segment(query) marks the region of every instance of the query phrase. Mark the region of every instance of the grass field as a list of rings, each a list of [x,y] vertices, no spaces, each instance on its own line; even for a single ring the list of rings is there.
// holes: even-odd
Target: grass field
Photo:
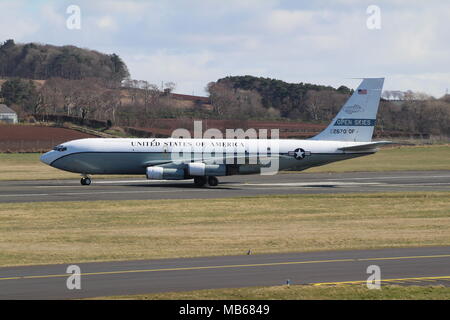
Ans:
[[[433,170],[450,170],[450,145],[434,145],[432,146],[409,147],[389,148],[383,149],[375,155],[339,162],[320,167],[310,169],[303,172],[335,172],[358,171],[370,171]],[[61,171],[48,166],[39,161],[40,154],[4,154],[0,153],[0,180],[30,180],[53,179],[78,179],[80,175]],[[95,178],[100,178],[103,176],[95,176]]]
[[[383,148],[376,154],[364,157],[334,163],[321,167],[313,168],[303,172],[339,172],[362,171],[411,171],[444,170],[450,170],[450,145],[431,145],[429,146],[416,146]]]
[[[265,253],[417,246],[446,245],[450,244],[450,194],[446,192],[415,193],[308,195],[295,195],[205,200],[168,200],[23,203],[3,203],[0,207],[0,266],[14,265],[159,258],[245,254],[250,248],[255,254]]]
[[[397,299],[406,300],[450,300],[450,288],[441,286],[430,286],[426,287],[412,286],[408,286],[382,285],[381,290],[370,290],[364,285],[313,286],[306,286],[294,285],[296,286],[256,287],[233,289],[225,289],[203,290],[187,292],[139,295],[108,297],[105,299],[117,299],[124,300],[128,299],[139,300],[393,300]]]
[[[44,164],[39,159],[42,154],[34,153],[0,153],[0,181],[15,180],[30,180],[63,179],[73,179],[75,180],[80,179],[80,174],[72,173],[59,170]],[[99,175],[94,177],[97,179],[101,178],[122,177],[124,176],[103,176]]]
[[[29,180],[52,179],[64,179],[79,178],[79,174],[74,174],[55,169],[44,164],[39,161],[40,154],[36,153],[0,153],[0,180]]]

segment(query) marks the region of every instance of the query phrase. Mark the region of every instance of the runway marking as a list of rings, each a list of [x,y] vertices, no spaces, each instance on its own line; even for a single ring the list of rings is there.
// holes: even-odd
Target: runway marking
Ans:
[[[429,176],[423,175],[424,176],[418,175],[420,176],[408,176],[380,177],[364,177],[344,178],[335,178],[323,179],[326,180],[376,180],[395,179],[410,179],[414,178],[414,179],[418,178],[422,179],[423,178],[450,178],[450,175]]]
[[[426,282],[424,281],[434,282],[440,280],[450,280],[450,276],[438,276],[436,277],[419,277],[409,278],[387,279],[381,279],[380,282],[397,282],[401,283],[406,282]],[[336,285],[351,284],[363,284],[367,283],[367,280],[360,280],[356,281],[349,281],[333,282],[311,283],[310,284],[310,285],[317,286]]]
[[[416,187],[428,186],[445,185],[450,185],[450,182],[446,182],[442,183],[421,183],[401,184],[384,184],[382,185],[389,186],[401,187],[408,186],[412,186]]]
[[[73,188],[78,186],[74,185],[50,185],[48,186],[33,186],[33,188],[39,188],[37,189],[44,188]]]
[[[287,265],[314,264],[340,262],[355,262],[368,261],[391,260],[417,259],[436,258],[446,258],[450,257],[450,253],[446,255],[414,256],[396,257],[366,258],[341,259],[327,260],[296,261],[288,262],[279,262],[269,263],[253,264],[231,265],[207,266],[188,267],[170,268],[149,269],[131,270],[105,271],[101,272],[81,273],[82,276],[105,275],[140,273],[160,272],[177,271],[211,270],[214,269],[242,268],[257,267],[280,266]],[[20,276],[4,277],[0,279],[0,281],[11,280],[36,279],[50,278],[67,277],[71,274],[54,274],[52,275]]]
[[[274,190],[266,187],[275,186],[279,189],[294,188],[302,188],[336,186],[341,187],[350,187],[359,185],[364,186],[364,185],[376,187],[401,187],[405,188],[412,187],[419,187],[439,185],[450,185],[450,183],[435,183],[413,184],[387,184],[372,182],[374,183],[350,183],[315,182],[313,183],[284,183],[262,184],[242,183],[244,184],[228,184],[221,186],[220,190],[227,189],[232,189],[226,187],[243,187],[247,190]],[[71,192],[53,193],[5,194],[0,195],[0,197],[7,198],[7,197],[50,196],[59,196],[64,195],[68,196],[101,194],[126,194],[149,193],[176,193],[180,190],[144,190],[122,191],[97,191],[94,189],[90,192]],[[198,188],[183,190],[185,192],[197,192],[201,191],[205,192],[212,191],[210,192],[217,190],[213,188]],[[67,188],[75,186],[35,186],[35,188],[60,188],[64,187]]]
[[[322,189],[333,187],[344,189],[353,187],[358,185],[368,187],[365,192],[375,191],[380,188],[393,188],[412,189],[437,186],[439,185],[445,187],[450,186],[450,183],[436,183],[414,184],[395,184],[373,183],[331,183],[317,182],[315,183],[307,183],[263,184],[227,184],[220,186],[220,189],[214,188],[192,188],[181,190],[186,196],[190,193],[207,192],[217,192],[217,190],[234,190],[235,188],[239,188],[243,191],[248,190],[260,191],[269,190],[273,191],[290,189],[291,190],[310,190],[311,188]],[[158,193],[162,194],[166,193],[167,194],[179,193],[180,189],[175,190],[175,189],[163,186],[164,190],[144,190],[122,191],[97,191],[95,188],[88,192],[32,193],[10,194],[0,194],[0,199],[5,198],[45,197],[72,196],[86,196],[122,194],[154,194]],[[35,188],[49,188],[44,186],[38,186]],[[61,188],[61,186],[49,186],[55,188]],[[73,187],[71,186],[62,186],[65,187]],[[440,191],[444,191],[447,189],[443,189]],[[375,189],[370,189],[371,186]]]
[[[234,185],[253,186],[300,186],[298,187],[306,186],[304,187],[311,186],[315,186],[319,185],[328,186],[341,186],[368,185],[378,185],[381,183],[373,182],[362,183],[358,182],[322,182],[318,181],[316,182],[310,182],[288,183],[250,183],[236,184]]]
[[[445,254],[447,255],[432,255],[414,256],[410,256],[396,257],[392,257],[372,258],[366,258],[358,259],[358,261],[369,261],[388,260],[396,260],[415,259],[434,258],[441,258],[450,257],[450,254]]]
[[[283,262],[273,263],[255,264],[233,265],[211,266],[207,266],[171,268],[152,269],[134,270],[130,270],[108,271],[103,272],[81,273],[82,276],[91,275],[107,275],[116,274],[139,273],[155,272],[174,271],[204,270],[213,269],[240,268],[241,267],[253,267],[276,266],[282,265],[305,264],[320,263],[343,262],[347,262],[354,261],[354,259],[341,259],[337,260],[327,260],[309,261]],[[57,274],[55,275],[49,275],[27,276],[19,276],[3,278],[0,278],[0,280],[10,280],[29,279],[42,278],[65,277],[70,276],[70,274]]]
[[[6,195],[0,195],[0,197],[18,197],[35,196],[48,196],[51,194],[8,194]]]
[[[138,191],[140,190],[134,191],[97,191],[93,190],[92,192],[75,192],[71,193],[65,192],[61,193],[41,194],[14,194],[0,195],[0,197],[16,197],[39,196],[47,196],[76,195],[84,195],[107,194],[124,194],[147,193],[176,193],[180,191],[178,190],[146,190]],[[215,189],[210,189],[204,188],[206,189],[199,189],[191,190],[197,192],[201,191],[205,192],[214,190]]]
[[[318,182],[314,183],[288,183],[266,184],[228,184],[221,186],[220,190],[227,189],[232,189],[226,187],[251,187],[245,190],[272,190],[272,188],[266,188],[272,186],[278,186],[278,189],[283,189],[295,187],[300,188],[305,188],[317,186],[343,186],[341,187],[349,186],[362,185],[381,186],[381,183],[343,183]],[[126,194],[149,193],[178,193],[180,190],[144,190],[122,191],[97,191],[94,189],[90,192],[68,192],[52,193],[8,194],[0,195],[0,197],[16,197],[39,196],[60,196],[64,195],[69,196],[103,194]],[[197,188],[193,189],[183,190],[185,192],[198,192],[200,191],[205,192],[218,190],[214,188]],[[35,188],[49,188],[46,186],[35,186]],[[59,188],[59,186],[49,186],[52,187]],[[66,187],[74,187],[72,186],[63,186]]]
[[[124,183],[144,183],[144,182],[148,184],[157,183],[173,183],[173,181],[165,180],[150,180],[142,179],[140,180],[130,180],[112,181],[94,181],[93,184],[105,184]],[[188,182],[190,180],[183,180],[184,182]]]

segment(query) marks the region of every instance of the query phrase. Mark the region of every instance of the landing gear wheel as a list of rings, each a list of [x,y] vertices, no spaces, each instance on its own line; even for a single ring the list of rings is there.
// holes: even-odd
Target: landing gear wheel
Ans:
[[[209,176],[211,177],[208,177],[208,182],[209,186],[215,187],[216,186],[220,183],[219,182],[217,178],[213,176]]]
[[[91,179],[87,177],[82,177],[80,181],[81,185],[90,185],[91,183]]]
[[[207,178],[205,177],[195,177],[194,180],[194,184],[198,187],[203,187],[207,182]]]

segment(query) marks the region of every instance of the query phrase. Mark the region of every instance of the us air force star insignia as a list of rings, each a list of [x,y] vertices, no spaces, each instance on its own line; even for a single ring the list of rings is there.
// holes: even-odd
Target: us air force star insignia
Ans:
[[[305,149],[299,148],[294,151],[289,152],[289,155],[291,155],[295,157],[295,159],[300,160],[304,159],[306,156],[310,156],[312,152],[308,151],[303,150]]]

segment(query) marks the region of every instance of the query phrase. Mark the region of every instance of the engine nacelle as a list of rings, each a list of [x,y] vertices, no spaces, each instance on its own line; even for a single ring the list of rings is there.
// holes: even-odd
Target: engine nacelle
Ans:
[[[154,180],[181,180],[185,179],[185,174],[183,169],[170,168],[156,167],[148,167],[146,171],[147,179]]]
[[[190,176],[226,176],[227,172],[226,165],[207,165],[204,163],[189,163],[188,166],[188,172]]]

